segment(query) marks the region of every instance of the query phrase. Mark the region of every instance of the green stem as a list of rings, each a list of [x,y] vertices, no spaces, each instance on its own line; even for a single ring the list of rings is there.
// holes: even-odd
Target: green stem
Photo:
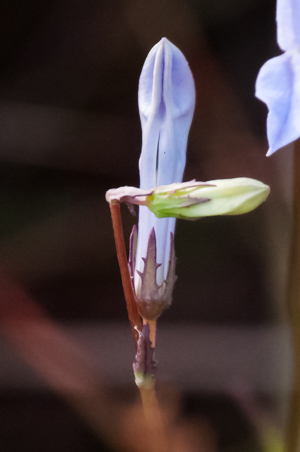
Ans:
[[[294,366],[293,373],[293,385],[290,397],[290,403],[287,426],[286,437],[286,452],[300,452],[300,140],[295,141],[294,162],[294,189],[293,214],[290,263],[288,287],[288,312],[290,319],[291,330],[292,328]]]

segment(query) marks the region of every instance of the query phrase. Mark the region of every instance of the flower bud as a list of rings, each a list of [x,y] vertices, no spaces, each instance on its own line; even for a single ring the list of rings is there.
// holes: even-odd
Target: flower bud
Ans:
[[[270,190],[268,186],[257,180],[249,178],[236,178],[232,179],[228,179],[209,181],[204,183],[192,181],[185,183],[170,184],[166,186],[156,187],[151,194],[146,197],[146,203],[149,209],[158,217],[173,217],[193,220],[203,217],[221,215],[237,215],[246,213],[253,210],[266,200]]]
[[[142,150],[139,163],[140,175],[140,189],[148,190],[159,185],[182,181],[186,158],[187,139],[195,105],[195,90],[193,78],[187,62],[181,51],[165,38],[152,48],[147,57],[140,76],[138,98],[142,132]],[[136,259],[136,270],[134,274],[135,291],[138,297],[142,290],[142,279],[140,275],[144,273],[144,263],[148,250],[148,244],[151,231],[154,227],[156,246],[156,257],[158,265],[156,272],[156,283],[159,287],[167,277],[169,264],[171,245],[171,237],[174,233],[176,218],[159,219],[145,207],[140,206],[139,214],[138,237]]]

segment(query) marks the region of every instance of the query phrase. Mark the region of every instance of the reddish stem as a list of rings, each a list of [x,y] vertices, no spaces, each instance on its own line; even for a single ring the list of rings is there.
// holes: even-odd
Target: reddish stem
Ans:
[[[136,341],[138,340],[138,333],[135,328],[136,327],[140,332],[142,328],[142,322],[137,307],[132,289],[125,246],[123,230],[120,209],[120,202],[115,200],[110,202],[110,208],[114,234],[117,256],[120,269],[121,276],[124,294],[126,302],[128,314],[129,319],[134,336]]]

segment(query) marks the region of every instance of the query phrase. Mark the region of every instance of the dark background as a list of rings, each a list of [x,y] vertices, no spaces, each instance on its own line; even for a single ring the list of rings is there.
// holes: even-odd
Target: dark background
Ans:
[[[115,252],[109,209],[104,197],[107,189],[124,185],[139,186],[138,161],[141,145],[141,134],[137,104],[137,89],[139,76],[146,54],[164,35],[183,51],[194,74],[197,98],[195,115],[190,134],[185,179],[205,180],[244,176],[256,178],[270,185],[272,192],[268,201],[254,212],[240,217],[209,218],[196,222],[178,221],[176,233],[177,274],[178,278],[172,307],[161,317],[160,326],[182,324],[187,325],[262,326],[276,323],[282,319],[289,203],[288,199],[290,151],[268,159],[265,131],[266,107],[254,97],[255,80],[260,67],[267,59],[280,53],[276,43],[275,0],[56,0],[2,0],[0,7],[0,256],[2,268],[53,321],[72,323],[125,322],[127,317]],[[20,389],[8,392],[4,387],[0,401],[0,452],[104,450],[99,442],[58,397],[45,390],[38,394]],[[244,422],[238,406],[228,397],[207,399],[207,395],[183,394],[183,413],[195,412],[195,399],[202,417],[214,413],[213,425],[221,430],[225,419],[232,418],[228,425]],[[124,206],[122,211],[126,238],[136,220]],[[254,431],[245,417],[245,431],[235,428],[231,444],[237,444],[241,430],[250,438]],[[226,412],[223,417],[215,415],[221,410]],[[227,446],[221,434],[220,445]],[[8,340],[4,328],[3,341]],[[251,450],[260,450],[257,443]]]

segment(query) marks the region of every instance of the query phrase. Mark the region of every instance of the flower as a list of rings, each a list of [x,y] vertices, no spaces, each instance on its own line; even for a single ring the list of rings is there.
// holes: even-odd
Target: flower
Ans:
[[[276,15],[277,23],[277,40],[280,47],[285,53],[268,61],[261,68],[256,81],[256,96],[261,100],[267,104],[269,111],[267,122],[267,134],[269,145],[268,156],[272,154],[278,149],[299,138],[300,134],[300,26],[300,4],[299,0],[277,0],[277,7]]]
[[[186,158],[187,139],[193,115],[195,102],[195,90],[193,78],[187,62],[181,51],[165,38],[162,38],[160,42],[153,47],[147,57],[140,76],[138,98],[140,117],[142,129],[142,150],[139,162],[140,178],[140,188],[145,191],[157,186],[182,181]],[[157,262],[154,274],[156,287],[160,288],[157,297],[163,297],[163,291],[162,286],[168,275],[169,263],[173,245],[173,237],[176,218],[170,218],[158,219],[147,207],[141,206],[139,212],[138,236],[135,263],[134,280],[135,290],[138,298],[145,290],[145,283],[146,277],[142,277],[147,266],[145,259],[149,253],[149,248],[153,251],[151,255]]]
[[[160,219],[171,217],[190,220],[194,220],[207,216],[244,214],[253,210],[265,201],[270,191],[269,187],[260,181],[249,178],[235,178],[203,182],[191,181],[160,186],[145,190],[138,188],[126,186],[108,190],[106,194],[106,199],[108,203],[118,202],[124,202],[130,205],[135,204],[146,209]],[[176,261],[174,247],[174,233],[170,233],[169,254],[167,273],[160,286],[157,282],[157,270],[160,266],[157,262],[157,244],[155,230],[152,226],[147,242],[146,252],[143,261],[143,271],[136,270],[136,251],[138,239],[137,228],[134,226],[130,239],[129,262],[129,270],[132,282],[136,271],[141,280],[141,284],[135,298],[141,314],[147,320],[153,320],[159,317],[164,310],[171,305],[173,287],[176,281],[175,270]],[[160,222],[158,222],[158,235]]]
[[[200,182],[193,181],[181,183],[185,165],[187,140],[195,103],[195,91],[193,77],[183,54],[164,37],[149,53],[141,73],[139,87],[139,108],[142,127],[142,150],[139,163],[140,173],[140,188],[126,186],[108,190],[105,199],[111,204],[127,203],[129,207],[133,204],[139,205],[139,218],[138,233],[135,225],[131,233],[128,266],[134,296],[141,315],[147,321],[156,320],[171,303],[173,288],[176,280],[175,269],[174,231],[176,218],[188,219],[192,220],[206,216],[243,214],[252,210],[265,200],[269,192],[269,187],[254,179],[240,178]],[[140,353],[137,358],[149,354],[145,347],[150,342],[146,333],[140,337]],[[141,368],[137,363],[136,373],[142,374]]]
[[[118,202],[125,202],[130,206],[136,204],[152,213],[159,219],[171,217],[189,220],[194,220],[207,216],[244,214],[253,210],[265,201],[270,191],[269,187],[260,181],[249,178],[235,178],[203,182],[191,181],[160,186],[145,190],[138,188],[126,186],[108,190],[106,194],[106,199],[109,203]],[[170,306],[172,299],[172,292],[176,280],[175,267],[176,261],[174,247],[174,234],[170,233],[169,252],[169,257],[166,275],[160,286],[157,282],[157,271],[160,266],[157,262],[157,248],[156,233],[153,226],[149,234],[145,255],[142,259],[143,265],[143,271],[136,269],[136,251],[138,239],[137,228],[134,226],[130,239],[129,262],[129,270],[133,287],[134,273],[140,277],[141,283],[135,295],[136,302],[144,319],[151,320],[158,318],[165,309]],[[158,235],[160,223],[158,222]]]

